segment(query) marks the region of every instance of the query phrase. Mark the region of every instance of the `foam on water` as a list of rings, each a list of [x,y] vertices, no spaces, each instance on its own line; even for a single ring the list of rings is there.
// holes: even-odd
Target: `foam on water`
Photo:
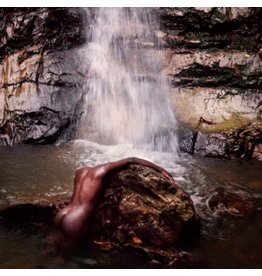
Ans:
[[[135,156],[155,163],[169,171],[173,176],[177,180],[186,181],[183,175],[185,175],[185,168],[183,164],[178,161],[178,157],[172,153],[155,151],[143,150],[136,147],[132,144],[105,145],[103,145],[93,142],[86,140],[75,140],[74,143],[76,147],[81,147],[81,151],[77,161],[77,167],[88,166],[93,166],[104,163],[109,162],[116,161],[125,158]],[[189,157],[187,157],[189,163],[191,162]],[[182,161],[185,162],[185,156]]]

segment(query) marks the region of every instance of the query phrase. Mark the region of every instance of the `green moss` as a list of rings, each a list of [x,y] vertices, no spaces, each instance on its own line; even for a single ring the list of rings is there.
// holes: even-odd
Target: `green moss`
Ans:
[[[258,127],[262,127],[262,119],[260,119],[252,120],[245,117],[240,113],[231,113],[231,118],[220,123],[216,124],[210,124],[204,123],[200,124],[199,128],[198,128],[201,132],[206,133],[218,133],[232,129],[238,129],[245,128],[250,125],[253,125]]]

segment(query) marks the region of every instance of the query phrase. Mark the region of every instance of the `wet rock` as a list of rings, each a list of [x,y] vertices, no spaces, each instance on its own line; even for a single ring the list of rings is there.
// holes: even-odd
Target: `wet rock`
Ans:
[[[63,130],[68,127],[70,122],[66,115],[62,113],[42,107],[38,111],[19,114],[15,114],[12,119],[6,122],[2,127],[0,133],[0,144],[5,145],[13,145],[21,142],[33,144],[49,144],[55,142],[58,138]]]
[[[169,50],[166,54],[169,54],[169,62],[165,70],[167,74],[174,76],[173,82],[177,85],[188,84],[192,86],[226,86],[237,87],[238,84],[241,87],[251,85],[251,79],[254,81],[260,81],[255,79],[261,76],[261,60],[259,57],[259,52],[249,53],[242,51],[237,52],[233,51],[226,52],[221,50],[219,50],[212,52],[206,50],[198,51],[193,51],[177,52]],[[259,88],[259,82],[255,82],[252,86]],[[196,82],[192,82],[195,78]],[[211,82],[208,82],[209,78]],[[211,81],[213,78],[213,84]]]
[[[260,117],[261,109],[261,98],[259,90],[246,89],[245,91],[236,89],[232,90],[225,89],[203,88],[200,87],[196,88],[174,88],[174,93],[171,98],[174,104],[177,117],[182,124],[186,124],[191,128],[193,133],[198,133],[194,146],[194,153],[202,156],[215,157],[238,158],[240,157],[251,158],[254,148],[261,142],[261,121]],[[259,155],[254,154],[253,157],[259,159]],[[179,143],[184,143],[180,138]]]
[[[261,24],[261,8],[160,8],[158,11],[162,25],[161,29],[165,30],[168,34],[167,38],[164,42],[166,46],[176,48],[197,49],[201,49],[210,48],[212,51],[215,48],[229,50],[227,49],[241,50],[239,49],[255,50],[259,42],[261,35],[259,31]]]
[[[256,145],[255,145],[253,153],[253,156],[252,157],[261,161],[262,161],[262,145],[261,143]]]
[[[39,204],[25,203],[27,204],[22,204],[10,206],[3,208],[3,206],[0,210],[0,212],[1,222],[7,225],[17,225],[21,226],[27,224],[40,224],[50,226],[52,226],[53,222],[54,215],[56,211],[56,207],[55,205],[47,204]]]
[[[199,132],[198,133],[195,145],[194,153],[197,155],[208,157],[225,158],[231,158],[229,159],[240,157],[243,153],[243,151],[241,143],[238,143],[233,137],[233,139],[228,136],[227,133],[217,133],[207,134]]]
[[[175,185],[171,185],[165,178],[155,171],[149,168],[136,165],[132,165],[127,169],[110,176],[106,181],[106,187],[95,214],[93,225],[91,232],[95,239],[99,237],[105,240],[113,241],[119,244],[123,244],[129,242],[134,244],[134,239],[139,240],[142,245],[148,245],[160,247],[168,247],[185,242],[194,236],[198,225],[193,205],[189,195]]]
[[[213,192],[208,202],[208,206],[211,210],[215,216],[219,217],[228,216],[237,216],[244,217],[249,216],[254,213],[256,206],[256,202],[254,198],[248,193],[244,191],[235,192],[225,188],[216,188]]]
[[[252,157],[259,159],[259,148],[257,144],[261,142],[262,136],[262,129],[254,127],[248,127],[245,129],[241,129],[225,131],[218,133],[203,133],[199,131],[197,137],[195,145],[194,154],[209,157],[224,158],[233,159],[241,157],[249,159]]]
[[[188,125],[196,132],[201,117],[215,124],[217,128],[211,127],[199,134],[195,152],[205,155],[217,157],[227,155],[228,143],[234,148],[228,155],[244,157],[243,151],[238,133],[248,130],[250,124],[261,125],[261,102],[262,98],[261,85],[262,74],[261,69],[261,34],[260,30],[262,25],[261,14],[261,8],[198,8],[161,8],[157,10],[160,17],[161,31],[166,34],[160,38],[166,50],[166,66],[164,71],[173,87],[171,94],[172,102],[177,117],[182,124]],[[180,139],[180,147],[184,148],[184,142]],[[237,134],[228,134],[233,131]],[[255,153],[254,157],[259,158]],[[226,139],[231,139],[227,143]]]
[[[1,14],[1,26],[2,30],[0,38],[1,40],[0,47],[1,51],[0,60],[11,53],[13,53],[20,49],[29,47],[35,45],[44,44],[49,50],[57,50],[68,49],[74,46],[82,44],[85,38],[83,34],[83,18],[84,12],[82,9],[66,8],[1,8],[0,12]]]
[[[172,90],[171,100],[177,117],[181,122],[195,128],[198,126],[201,117],[219,126],[219,131],[241,128],[248,126],[248,123],[261,124],[261,118],[260,120],[262,95],[260,90],[247,89],[246,90],[206,87],[177,87]]]
[[[71,135],[77,119],[81,116],[81,109],[83,92],[80,87],[85,80],[85,75],[79,71],[78,47],[85,42],[84,25],[89,26],[83,9],[65,8],[1,8],[0,12],[2,16],[0,25],[3,31],[0,36],[0,139],[0,145],[12,145],[20,143],[30,143],[45,144],[54,142],[69,128],[67,136]]]
[[[224,20],[229,21],[233,20],[239,17],[246,17],[250,16],[251,13],[252,15],[252,10],[249,8],[236,8],[231,7],[233,8],[217,8],[217,13],[214,13],[213,18],[219,17],[218,13],[225,15]],[[218,19],[217,21],[219,21]]]
[[[187,126],[181,125],[179,125],[177,132],[178,141],[179,147],[182,152],[185,152],[193,155],[195,146],[195,141],[197,133],[191,128]]]

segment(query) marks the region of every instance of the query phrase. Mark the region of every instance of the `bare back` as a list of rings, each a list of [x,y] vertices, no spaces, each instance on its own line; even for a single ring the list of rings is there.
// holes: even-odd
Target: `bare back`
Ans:
[[[101,192],[104,177],[108,174],[131,164],[138,164],[152,168],[164,175],[168,180],[174,183],[171,175],[164,169],[148,161],[134,157],[123,159],[118,161],[96,166],[92,168],[88,167],[77,170],[75,176],[73,193],[69,205],[65,208],[59,211],[55,219],[55,225],[58,232],[56,244],[60,244],[62,251],[70,249],[80,240],[84,237],[87,231],[90,218],[94,211],[94,208],[98,197]]]

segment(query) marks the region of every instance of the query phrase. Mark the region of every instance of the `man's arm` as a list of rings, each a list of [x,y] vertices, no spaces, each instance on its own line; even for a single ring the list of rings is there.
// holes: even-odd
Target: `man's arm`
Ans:
[[[174,182],[174,180],[171,174],[163,168],[149,161],[142,159],[134,157],[132,158],[134,163],[132,164],[137,164],[149,167],[154,169],[160,173],[168,179],[169,181]]]
[[[109,163],[104,165],[101,165],[100,169],[101,177],[102,177],[108,173],[109,173],[115,170],[120,169],[128,165],[135,164],[149,167],[154,169],[158,172],[160,173],[168,179],[169,181],[174,182],[174,180],[171,174],[161,167],[149,161],[142,159],[134,157],[130,157],[118,161]]]

